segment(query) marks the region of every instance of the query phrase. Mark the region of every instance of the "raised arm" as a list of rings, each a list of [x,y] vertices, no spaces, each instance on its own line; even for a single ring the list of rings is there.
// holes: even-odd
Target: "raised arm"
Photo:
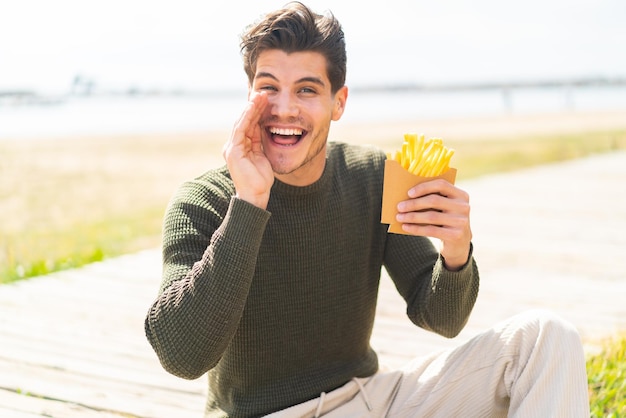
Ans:
[[[163,280],[160,292],[145,318],[146,335],[165,369],[178,376],[191,379],[197,378],[216,365],[237,330],[246,302],[256,265],[257,255],[270,213],[265,210],[273,180],[273,172],[260,147],[259,120],[267,102],[266,96],[257,94],[252,97],[241,117],[234,127],[230,139],[223,149],[229,173],[215,172],[200,180],[187,183],[168,208],[164,224],[163,257]]]

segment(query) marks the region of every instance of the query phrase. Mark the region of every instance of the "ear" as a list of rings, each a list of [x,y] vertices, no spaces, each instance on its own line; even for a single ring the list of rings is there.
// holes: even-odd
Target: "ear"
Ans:
[[[334,100],[335,100],[331,116],[332,121],[338,121],[343,114],[347,100],[348,94],[348,86],[344,86],[338,90],[335,94]]]

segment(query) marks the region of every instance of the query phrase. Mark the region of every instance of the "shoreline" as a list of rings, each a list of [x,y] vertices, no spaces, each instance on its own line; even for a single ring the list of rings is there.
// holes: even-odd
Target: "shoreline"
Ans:
[[[347,137],[355,129],[359,131],[359,138],[371,141],[376,144],[384,143],[386,138],[392,137],[401,139],[403,134],[407,132],[423,133],[427,136],[441,137],[450,140],[497,140],[518,139],[524,136],[535,136],[619,130],[626,130],[626,109],[622,110],[598,111],[570,111],[543,113],[532,113],[450,118],[424,119],[417,118],[394,122],[375,122],[363,124],[341,124],[341,120],[331,128],[331,137],[336,138]]]
[[[353,143],[383,145],[390,141],[394,142],[401,141],[404,133],[411,132],[423,133],[427,136],[440,137],[451,140],[474,140],[478,139],[493,140],[517,139],[522,136],[563,134],[598,131],[626,130],[626,109],[597,111],[571,111],[505,114],[458,117],[424,118],[417,117],[408,119],[390,120],[384,119],[367,122],[337,121],[331,125],[329,140],[336,140]],[[123,132],[87,133],[22,136],[0,136],[0,147],[13,144],[44,143],[50,141],[77,141],[92,140],[96,142],[110,139],[137,140],[143,141],[149,138],[157,142],[168,141],[179,138],[184,138],[186,142],[195,138],[221,147],[230,134],[230,128],[216,128],[203,130],[188,130],[182,129],[177,131],[161,130],[138,132]],[[237,116],[233,115],[233,124]]]

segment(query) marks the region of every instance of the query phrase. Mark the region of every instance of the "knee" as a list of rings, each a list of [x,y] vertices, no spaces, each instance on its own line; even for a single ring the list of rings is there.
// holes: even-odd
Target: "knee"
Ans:
[[[544,309],[533,309],[520,314],[522,320],[528,323],[533,327],[540,331],[549,332],[553,333],[554,332],[572,335],[578,337],[578,332],[574,325],[557,314],[552,311]]]
[[[573,324],[551,311],[543,309],[534,309],[522,313],[513,318],[510,324],[514,329],[509,330],[511,335],[516,334],[526,340],[530,340],[534,346],[538,345],[558,351],[559,347],[578,350],[582,351],[582,343],[579,333]]]

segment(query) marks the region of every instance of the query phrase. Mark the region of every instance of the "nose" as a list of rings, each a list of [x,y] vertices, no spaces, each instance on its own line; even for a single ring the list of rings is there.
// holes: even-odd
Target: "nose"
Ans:
[[[271,112],[273,116],[282,117],[292,117],[297,116],[299,111],[296,99],[290,93],[285,91],[275,93],[268,98],[269,103]]]

